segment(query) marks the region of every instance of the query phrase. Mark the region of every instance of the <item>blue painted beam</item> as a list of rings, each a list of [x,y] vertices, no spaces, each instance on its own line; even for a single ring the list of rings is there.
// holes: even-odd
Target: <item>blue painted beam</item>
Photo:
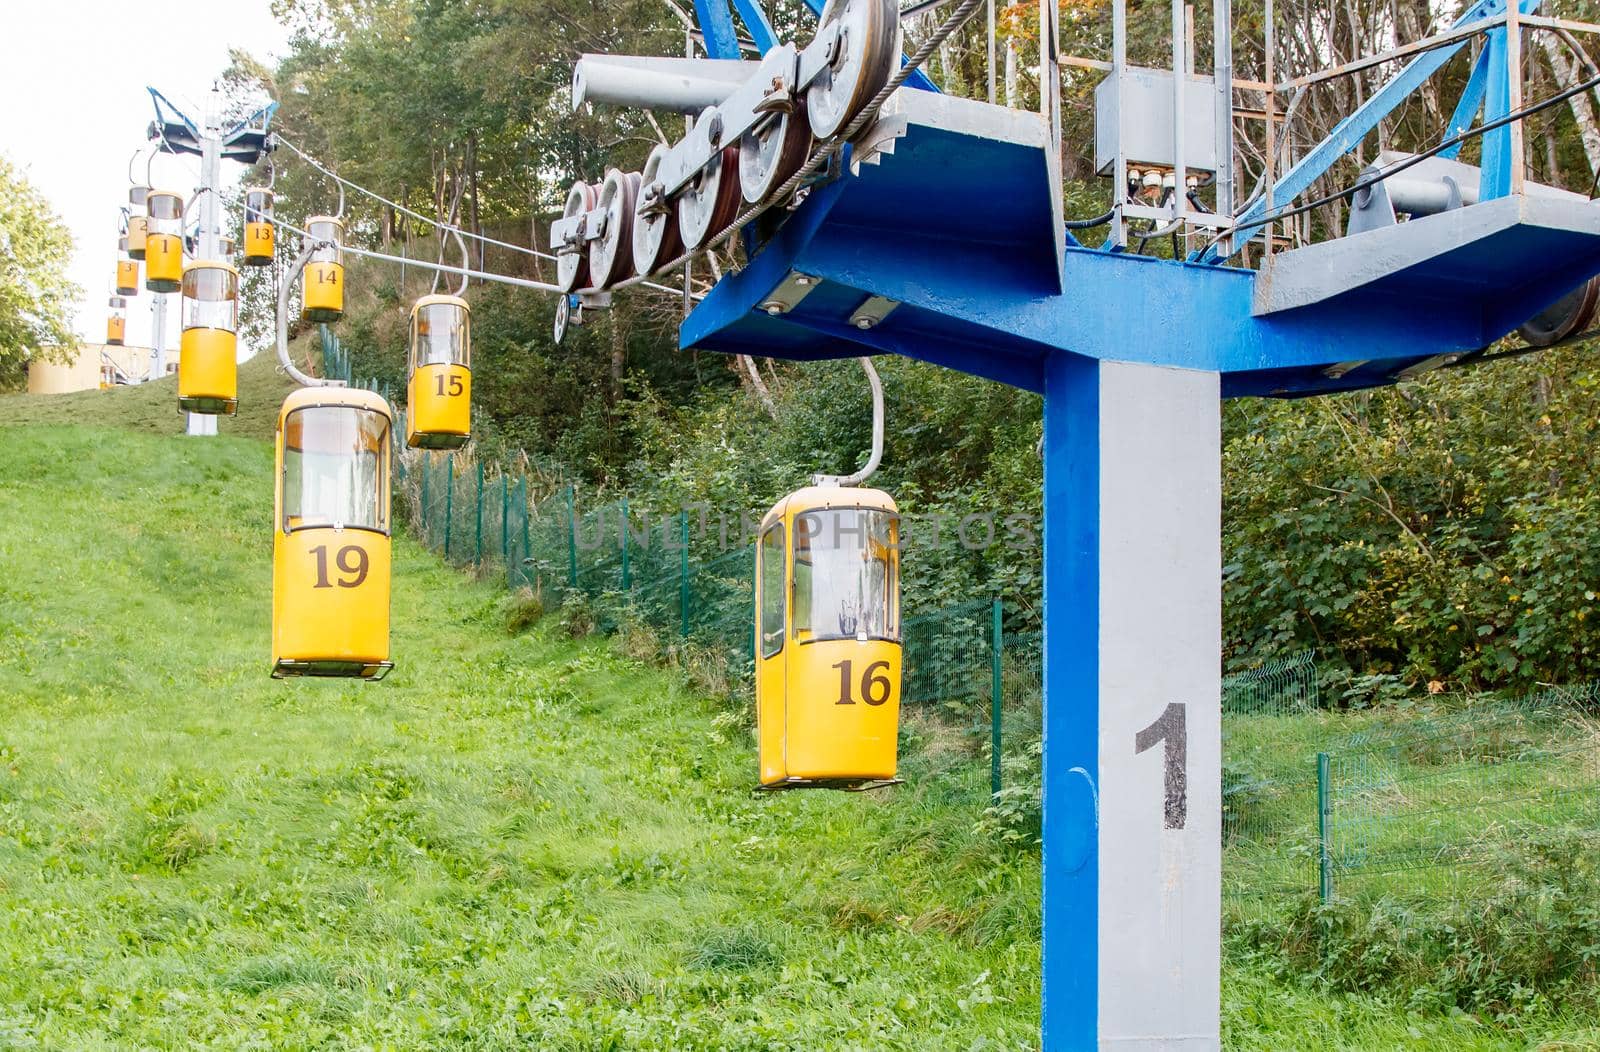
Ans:
[[[1483,133],[1479,200],[1484,201],[1506,196],[1510,191],[1511,149],[1511,127],[1507,125]],[[1501,29],[1491,32],[1485,53],[1488,59],[1483,115],[1485,123],[1498,119],[1509,111],[1509,88],[1506,31]]]
[[[1475,62],[1467,84],[1441,139],[1448,140],[1460,135],[1470,127],[1483,104],[1490,52],[1495,47],[1495,39],[1491,34],[1485,48],[1479,55]],[[1438,156],[1448,159],[1456,159],[1465,143],[1464,141],[1444,149]]]
[[[750,35],[760,54],[764,55],[778,44],[777,37],[758,0],[733,0],[734,6]]]
[[[701,30],[708,57],[715,59],[740,59],[740,54],[735,25],[726,0],[694,0],[697,22]]]
[[[1327,172],[1339,158],[1353,149],[1387,116],[1425,81],[1446,64],[1467,45],[1464,40],[1427,52],[1413,60],[1354,111],[1338,123],[1325,139],[1273,183],[1274,208],[1284,206],[1303,192],[1318,178]],[[1267,206],[1264,195],[1241,214],[1238,221],[1240,231],[1234,242],[1241,245],[1265,226],[1264,218]],[[1505,0],[1478,0],[1453,23],[1457,28],[1505,11]],[[1538,8],[1540,0],[1521,0],[1520,10],[1530,13]]]

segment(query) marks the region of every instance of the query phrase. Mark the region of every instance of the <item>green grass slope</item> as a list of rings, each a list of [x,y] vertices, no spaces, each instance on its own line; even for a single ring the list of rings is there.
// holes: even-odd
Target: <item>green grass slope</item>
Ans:
[[[672,674],[624,659],[603,640],[568,641],[550,623],[514,637],[503,630],[496,588],[467,580],[403,537],[395,549],[394,674],[382,685],[271,682],[266,673],[270,588],[270,448],[237,438],[196,441],[87,427],[0,428],[0,1048],[1016,1049],[1038,1044],[1038,857],[991,845],[973,830],[986,796],[987,770],[950,731],[908,720],[904,786],[882,794],[752,794],[751,739],[742,713],[688,691]],[[1224,971],[1225,1025],[1232,1048],[1525,1048],[1553,1022],[1408,1015],[1376,997],[1334,997],[1283,986],[1254,965]]]
[[[177,378],[173,375],[146,384],[57,395],[0,394],[0,419],[9,424],[77,424],[114,427],[165,435],[183,434],[184,416],[177,408]],[[239,366],[239,411],[233,416],[219,416],[219,434],[270,440],[282,401],[295,385],[280,370],[274,354],[263,351]]]

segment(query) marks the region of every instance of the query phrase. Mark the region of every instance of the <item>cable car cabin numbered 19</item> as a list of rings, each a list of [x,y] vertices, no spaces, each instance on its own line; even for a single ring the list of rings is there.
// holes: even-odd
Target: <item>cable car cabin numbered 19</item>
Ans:
[[[756,697],[761,788],[772,789],[809,787],[860,788],[895,780],[902,659],[899,613],[898,516],[893,500],[878,489],[826,486],[798,490],[773,507],[762,521],[756,568]]]
[[[391,572],[390,503],[391,414],[386,400],[369,392],[332,387],[298,389],[285,400],[277,424],[277,480],[275,506],[272,650],[274,678],[295,676],[381,678],[389,669],[390,579]]]
[[[421,298],[412,309],[408,390],[407,443],[411,448],[454,449],[466,444],[470,436],[471,363],[470,312],[467,302],[454,296],[432,295]]]
[[[237,351],[238,273],[229,263],[210,261],[193,263],[184,271],[182,291],[182,324],[179,365],[179,405],[181,410],[203,414],[233,414],[237,408]]]

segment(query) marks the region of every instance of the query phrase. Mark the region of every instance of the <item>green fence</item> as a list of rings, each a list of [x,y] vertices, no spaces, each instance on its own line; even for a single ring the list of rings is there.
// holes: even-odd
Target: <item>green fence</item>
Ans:
[[[659,512],[620,499],[589,506],[573,486],[555,486],[531,469],[487,463],[464,453],[449,455],[402,451],[397,458],[400,499],[415,535],[451,563],[503,578],[511,590],[529,589],[551,610],[574,594],[596,601],[590,611],[605,631],[625,612],[667,638],[688,641],[724,664],[734,689],[749,689],[753,674],[754,548],[748,516],[722,521],[700,508]],[[991,597],[939,609],[906,611],[902,701],[908,708],[940,713],[944,721],[982,739],[989,756],[992,791],[999,791],[1002,753],[1025,746],[1041,723],[1040,656],[1038,632],[1009,633],[1006,623],[1021,620]]]

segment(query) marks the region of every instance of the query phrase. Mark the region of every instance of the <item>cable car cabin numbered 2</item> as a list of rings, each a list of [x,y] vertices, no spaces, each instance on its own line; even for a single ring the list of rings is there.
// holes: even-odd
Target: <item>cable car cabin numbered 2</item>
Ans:
[[[391,553],[390,500],[391,416],[387,401],[370,392],[318,386],[291,392],[280,412],[276,434],[277,464],[275,505],[272,652],[274,678],[298,676],[380,678],[393,666],[389,659]]]
[[[470,309],[465,301],[455,296],[433,295],[421,298],[412,309],[408,390],[407,443],[411,448],[456,449],[465,444],[470,436],[471,362]]]
[[[902,659],[899,607],[898,515],[890,496],[875,489],[826,486],[801,489],[778,503],[764,517],[757,550],[756,583],[756,698],[761,788],[866,788],[895,781]]]

